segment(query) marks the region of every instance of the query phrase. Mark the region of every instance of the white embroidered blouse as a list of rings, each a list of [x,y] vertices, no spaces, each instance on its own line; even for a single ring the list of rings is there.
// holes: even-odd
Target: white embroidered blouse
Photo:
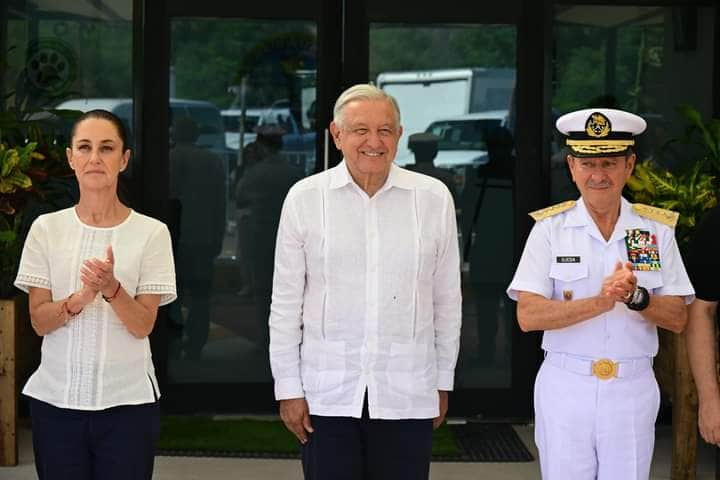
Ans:
[[[93,302],[85,306],[80,314],[69,319],[68,323],[43,337],[41,363],[22,390],[24,394],[58,407],[83,410],[98,410],[118,406],[153,402],[160,396],[148,338],[139,339],[131,335],[109,304],[98,294]],[[175,272],[169,231],[163,223],[134,211],[119,225],[107,228],[92,227],[81,222],[73,207],[56,212],[40,216],[32,225],[25,244],[15,285],[26,293],[31,286],[51,290],[53,300],[66,298],[81,287],[79,274],[82,261],[93,257],[105,259],[107,245],[112,245],[115,261],[114,274],[131,297],[143,294],[156,294],[161,296],[160,306],[176,300]]]

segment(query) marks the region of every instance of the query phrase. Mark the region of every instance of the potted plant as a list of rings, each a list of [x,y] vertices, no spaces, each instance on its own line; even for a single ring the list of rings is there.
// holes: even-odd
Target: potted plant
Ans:
[[[15,465],[17,461],[17,448],[15,434],[18,390],[38,364],[40,353],[40,339],[31,328],[26,295],[22,295],[13,285],[20,259],[25,236],[31,222],[40,214],[66,206],[76,200],[74,178],[65,159],[64,142],[58,132],[63,129],[63,121],[75,119],[77,112],[52,110],[45,108],[60,99],[25,87],[30,83],[19,77],[14,84],[22,86],[19,91],[0,94],[0,353],[0,396],[6,405],[0,411],[0,424],[7,428],[0,429],[0,465]],[[5,59],[0,55],[0,71],[5,67]]]
[[[0,390],[12,398],[11,406],[16,406],[16,396],[18,381],[24,379],[32,365],[37,363],[38,339],[32,335],[28,318],[27,303],[24,296],[16,296],[13,284],[22,248],[22,240],[20,236],[20,228],[22,224],[22,210],[29,196],[33,194],[33,178],[43,178],[44,174],[41,166],[44,156],[35,151],[38,144],[32,142],[22,146],[10,146],[0,141],[0,335],[5,337],[0,339],[4,357],[9,363],[0,366],[6,373],[0,380]],[[17,461],[17,449],[14,442],[10,445],[3,441],[4,448],[0,452],[0,465],[15,465]],[[16,408],[12,408],[11,418],[2,418],[2,422],[14,436]],[[28,349],[19,355],[16,346],[19,338],[29,338]]]

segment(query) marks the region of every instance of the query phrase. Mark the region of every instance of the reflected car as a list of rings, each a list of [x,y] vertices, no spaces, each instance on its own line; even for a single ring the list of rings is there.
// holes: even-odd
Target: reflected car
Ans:
[[[193,119],[198,126],[199,134],[196,145],[202,148],[207,148],[218,154],[228,165],[229,170],[235,167],[230,161],[233,157],[226,146],[224,134],[225,130],[219,109],[212,102],[172,98],[169,100],[171,129],[170,138],[172,143],[172,120],[180,116],[187,116]],[[124,124],[129,136],[133,138],[133,100],[129,98],[82,98],[65,101],[57,105],[55,109],[74,110],[85,112],[96,109],[103,109],[114,113]]]
[[[455,174],[456,182],[459,192],[463,188],[465,181],[465,173],[468,167],[475,168],[488,163],[487,142],[488,134],[498,127],[506,127],[508,120],[508,110],[491,110],[435,120],[427,127],[426,131],[439,137],[438,152],[434,162],[436,167],[450,170]]]
[[[242,109],[227,109],[220,112],[224,123],[225,141],[227,148],[237,151],[240,144],[240,125]],[[245,112],[243,128],[243,147],[255,140],[256,136],[256,129],[261,116],[265,110],[264,109],[248,108]]]
[[[227,168],[228,173],[232,172],[236,165],[234,152],[226,147],[225,130],[220,111],[213,103],[205,101],[171,98],[169,102],[170,112],[170,141],[173,145],[172,132],[173,117],[188,116],[196,122],[199,130],[199,135],[195,145],[201,148],[207,148],[221,157]],[[118,116],[125,126],[132,145],[133,141],[133,100],[129,98],[83,98],[64,101],[57,105],[55,109],[74,110],[85,112],[95,109],[103,109],[111,112]]]
[[[275,104],[274,106],[263,111],[258,122],[258,126],[276,126],[284,132],[282,136],[282,151],[290,163],[295,164],[307,175],[314,173],[315,167],[315,154],[316,132],[313,130],[308,130],[298,123],[295,118],[291,113],[289,108]]]

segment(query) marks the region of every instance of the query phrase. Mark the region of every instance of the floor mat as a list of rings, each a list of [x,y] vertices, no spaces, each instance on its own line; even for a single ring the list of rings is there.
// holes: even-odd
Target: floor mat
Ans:
[[[465,461],[480,462],[529,462],[535,460],[510,424],[502,423],[468,423],[460,425],[452,425],[451,429],[454,434],[457,443],[469,458]]]
[[[205,416],[167,416],[162,419],[161,436],[156,454],[167,456],[231,457],[254,458],[300,458],[299,445],[279,421],[255,420],[218,420]],[[481,423],[472,423],[463,425],[444,425],[433,433],[433,461],[464,462],[509,462],[530,461],[534,459],[510,424]]]

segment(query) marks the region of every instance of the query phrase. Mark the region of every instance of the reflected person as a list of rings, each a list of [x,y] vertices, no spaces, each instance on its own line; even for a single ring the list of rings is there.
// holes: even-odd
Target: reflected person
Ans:
[[[475,316],[477,320],[477,342],[474,346],[480,365],[489,365],[501,358],[495,353],[499,350],[501,355],[507,354],[510,346],[511,313],[503,291],[511,278],[513,257],[512,243],[506,240],[512,236],[513,226],[512,176],[515,159],[513,152],[514,141],[511,132],[503,126],[496,126],[484,131],[488,162],[473,169],[468,169],[472,174],[463,191],[464,214],[461,220],[464,243],[463,254],[469,268],[468,279],[473,292],[472,299],[475,305]],[[503,325],[504,336],[498,335],[499,325]]]
[[[429,132],[413,133],[408,138],[408,148],[413,152],[415,160],[415,165],[407,165],[407,169],[421,173],[438,179],[446,186],[451,193],[454,200],[457,200],[457,192],[453,173],[446,169],[436,167],[434,161],[438,152],[440,137]]]
[[[249,209],[249,214],[244,217],[240,234],[243,239],[241,256],[249,264],[252,277],[252,288],[256,311],[257,326],[260,330],[258,345],[266,351],[269,344],[268,322],[271,300],[275,244],[283,201],[291,186],[302,178],[300,169],[288,162],[281,152],[283,129],[274,125],[262,125],[257,128],[259,147],[255,150],[256,155],[250,167],[246,169],[237,186],[236,199],[238,207]]]
[[[208,339],[214,271],[214,261],[221,251],[225,229],[226,204],[225,200],[226,184],[226,171],[222,159],[212,151],[195,145],[199,135],[198,125],[191,117],[181,116],[175,120],[173,127],[174,146],[170,152],[170,196],[180,202],[180,223],[177,258],[178,279],[181,304],[187,308],[187,318],[185,322],[185,354],[192,359],[199,358]]]

